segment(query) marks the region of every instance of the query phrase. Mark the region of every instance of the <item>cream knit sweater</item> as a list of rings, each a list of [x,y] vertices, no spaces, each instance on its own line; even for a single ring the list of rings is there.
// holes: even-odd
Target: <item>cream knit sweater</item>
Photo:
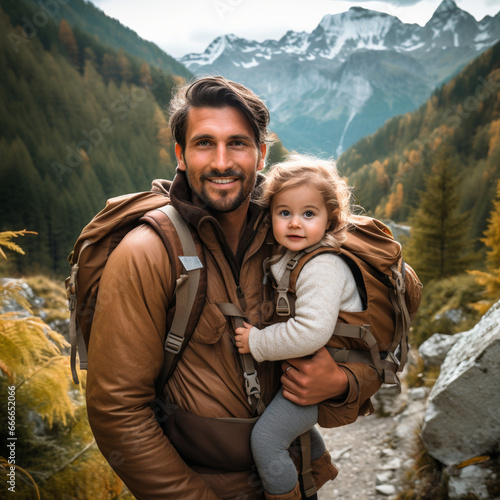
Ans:
[[[296,283],[295,316],[285,322],[272,325],[260,330],[254,327],[250,330],[249,344],[252,355],[259,362],[266,360],[273,361],[305,356],[312,354],[326,344],[331,337],[337,321],[339,310],[355,312],[362,310],[362,303],[352,274],[348,266],[340,256],[333,253],[323,253],[313,258],[302,268]],[[278,283],[284,272],[287,264],[295,252],[287,251],[283,257],[271,267],[271,271]]]

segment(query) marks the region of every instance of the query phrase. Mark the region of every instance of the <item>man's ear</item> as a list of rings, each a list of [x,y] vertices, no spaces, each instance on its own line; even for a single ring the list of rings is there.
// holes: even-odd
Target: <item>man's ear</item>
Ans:
[[[184,160],[182,149],[181,145],[177,143],[175,145],[175,154],[177,159],[178,165],[179,170],[185,171],[186,170],[186,166]]]
[[[260,149],[261,157],[258,164],[257,168],[257,172],[258,171],[262,170],[265,166],[265,161],[267,150],[267,144],[263,143],[259,146]]]

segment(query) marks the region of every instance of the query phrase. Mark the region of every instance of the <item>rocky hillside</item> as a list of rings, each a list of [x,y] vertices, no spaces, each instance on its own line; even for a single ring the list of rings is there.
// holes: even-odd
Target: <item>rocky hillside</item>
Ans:
[[[500,429],[498,417],[499,398],[496,390],[499,376],[500,306],[498,301],[472,330],[456,335],[434,335],[417,350],[412,350],[403,376],[402,392],[394,386],[384,385],[373,399],[376,411],[372,416],[360,418],[349,426],[320,430],[340,472],[335,481],[327,483],[319,493],[319,500],[375,500],[383,498],[402,500],[428,498],[433,500],[500,499],[499,449]],[[39,276],[25,280],[0,280],[1,285],[16,284],[34,312],[67,338],[67,316],[62,285]],[[86,442],[92,443],[83,448],[80,442],[62,444],[52,435],[52,445],[82,448],[77,458],[73,457],[77,467],[73,480],[77,482],[95,478],[95,472],[80,465],[90,453],[98,464],[100,477],[105,473],[115,489],[128,499],[126,489],[112,475],[96,448],[87,429]],[[58,483],[38,479],[46,476],[52,465],[24,457],[20,461],[36,478],[48,499],[53,494],[58,498],[70,492],[73,485],[57,466]],[[43,437],[49,432],[43,420],[32,411],[31,423],[26,423],[26,430],[35,426],[40,456],[45,457],[48,447]],[[30,314],[14,300],[3,303],[0,312],[26,317]],[[63,376],[70,382],[70,372],[67,366]],[[87,426],[83,407],[80,421]],[[113,498],[101,491],[99,498]]]

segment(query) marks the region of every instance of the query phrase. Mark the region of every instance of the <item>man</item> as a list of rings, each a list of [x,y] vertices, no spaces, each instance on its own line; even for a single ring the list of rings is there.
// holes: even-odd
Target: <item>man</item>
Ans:
[[[212,436],[208,426],[223,419],[252,417],[252,413],[245,389],[240,362],[233,344],[233,326],[219,310],[217,303],[241,304],[248,322],[260,326],[272,320],[264,295],[262,262],[273,252],[262,210],[251,201],[265,160],[267,145],[269,114],[263,102],[247,88],[219,77],[207,77],[181,88],[172,101],[170,126],[175,140],[178,172],[169,190],[170,200],[181,215],[195,230],[203,244],[207,278],[206,299],[196,329],[165,389],[169,403],[183,413],[177,420],[182,429],[174,429],[169,440],[154,417],[155,385],[163,364],[167,311],[174,295],[170,262],[159,236],[148,226],[140,226],[129,233],[111,255],[101,279],[99,297],[106,296],[106,308],[97,304],[88,356],[87,405],[91,426],[102,453],[135,496],[141,499],[177,499],[188,500],[243,499],[254,500],[263,498],[262,488],[253,470],[231,470],[231,447],[221,450],[227,457],[227,466],[210,467],[216,462],[212,456],[222,444],[216,440],[205,450],[206,466],[191,464],[185,441],[195,429],[207,429],[203,436],[210,440]],[[280,366],[262,362],[258,367],[263,399],[266,405],[276,393],[280,379],[287,399],[299,404],[317,403],[328,399],[339,415],[339,425],[352,422],[381,383],[365,375],[366,365],[338,366],[324,349],[310,360],[289,360]],[[327,453],[312,465],[318,487],[335,476],[336,472]],[[298,496],[279,496],[280,500],[292,500]],[[281,377],[276,375],[276,367],[283,370]]]

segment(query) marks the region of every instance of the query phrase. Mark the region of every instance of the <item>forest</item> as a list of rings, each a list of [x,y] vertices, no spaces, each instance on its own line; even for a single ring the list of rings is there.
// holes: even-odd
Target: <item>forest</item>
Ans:
[[[57,27],[50,18],[38,36],[27,40],[19,26],[13,25],[5,10],[15,2],[7,2],[0,13],[0,31],[9,35],[0,37],[0,65],[4,70],[0,92],[0,156],[3,160],[0,175],[0,228],[34,229],[39,235],[26,241],[25,249],[30,255],[27,264],[19,263],[19,271],[29,267],[61,275],[67,271],[65,260],[79,231],[104,205],[105,199],[118,194],[148,189],[153,178],[173,176],[175,164],[164,112],[160,107],[168,101],[172,87],[183,80],[179,76],[169,74],[123,52],[106,47],[82,32],[74,32],[67,21],[62,20]],[[25,5],[26,19],[37,14]]]
[[[79,387],[71,383],[67,338],[55,328],[68,322],[63,281],[70,269],[66,260],[80,231],[112,196],[149,189],[152,179],[174,177],[176,164],[166,109],[174,87],[192,77],[185,68],[114,20],[106,19],[97,8],[81,0],[59,5],[57,12],[47,14],[34,0],[4,0],[0,8],[0,156],[0,279],[0,302],[0,398],[5,402],[15,386],[18,447],[16,475],[23,498],[131,498],[98,451],[87,420],[84,400],[85,374]],[[392,118],[374,134],[359,141],[338,159],[339,170],[354,187],[356,202],[369,214],[391,224],[403,246],[403,255],[425,284],[420,312],[411,330],[411,345],[416,346],[435,332],[451,334],[469,329],[500,296],[500,44],[496,44],[433,93],[429,100],[414,112]],[[277,138],[266,163],[270,166],[287,154]],[[21,277],[43,303],[43,307],[27,301],[22,282],[10,278]],[[0,413],[2,437],[8,433],[5,405]],[[22,316],[8,309],[14,301],[22,307]],[[2,449],[0,469],[5,470],[6,460]]]
[[[173,88],[185,80],[186,70],[180,75],[170,73],[120,49],[116,50],[80,29],[75,29],[63,18],[57,25],[51,17],[34,37],[28,39],[21,26],[27,19],[37,20],[37,11],[24,1],[9,0],[3,3],[0,12],[0,32],[7,35],[0,38],[0,66],[4,71],[0,89],[0,155],[2,162],[0,173],[0,229],[29,229],[38,232],[37,238],[27,238],[24,245],[30,259],[13,259],[12,266],[19,272],[40,270],[62,278],[68,271],[66,259],[81,229],[104,206],[107,199],[120,194],[148,190],[154,178],[173,178],[176,164],[166,110]],[[281,150],[279,144],[273,153],[279,156]]]

